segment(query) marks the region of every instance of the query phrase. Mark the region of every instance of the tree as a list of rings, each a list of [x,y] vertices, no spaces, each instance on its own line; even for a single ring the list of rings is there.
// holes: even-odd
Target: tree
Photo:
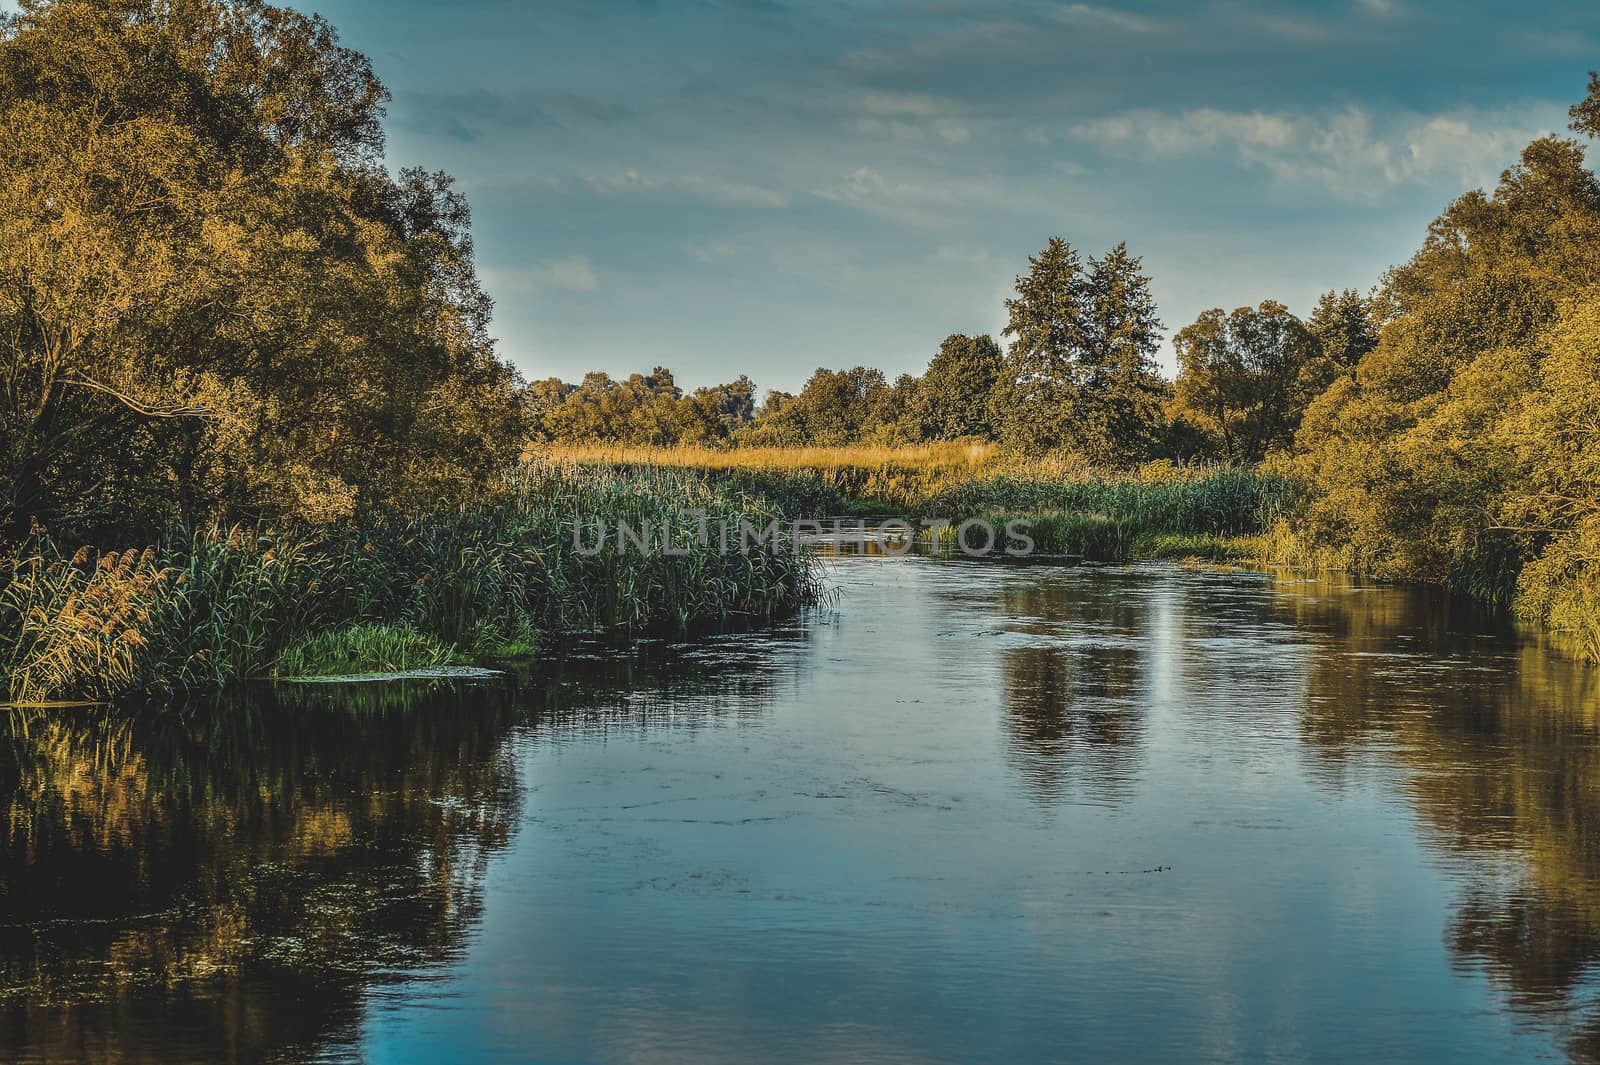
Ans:
[[[1080,359],[1085,371],[1080,386],[1084,442],[1079,446],[1090,459],[1102,463],[1122,463],[1147,456],[1155,446],[1160,429],[1166,388],[1153,359],[1160,346],[1162,325],[1140,259],[1129,254],[1125,243],[1120,243],[1103,258],[1090,260],[1088,324],[1089,342]]]
[[[325,21],[251,0],[28,0],[0,29],[0,404],[0,512],[12,533],[36,519],[82,531],[233,515],[285,513],[337,518],[364,500],[431,497],[471,485],[511,452],[520,436],[514,373],[495,357],[486,331],[490,304],[474,277],[467,207],[446,176],[410,169],[393,178],[382,164],[381,115],[386,94],[364,57],[343,47]]]
[[[1548,559],[1555,544],[1582,543],[1580,510],[1540,515],[1530,499],[1580,498],[1555,470],[1587,468],[1572,454],[1559,461],[1537,460],[1533,447],[1509,434],[1509,417],[1537,424],[1535,413],[1565,409],[1565,393],[1591,413],[1599,401],[1570,360],[1592,332],[1564,331],[1600,294],[1600,183],[1586,167],[1579,144],[1550,136],[1532,142],[1491,193],[1474,191],[1456,199],[1432,225],[1423,246],[1409,262],[1389,272],[1376,298],[1383,324],[1377,345],[1358,363],[1354,376],[1338,379],[1308,410],[1297,438],[1299,471],[1317,490],[1299,526],[1306,540],[1342,564],[1388,577],[1443,581],[1486,598],[1504,600]],[[1582,563],[1550,564],[1557,587],[1583,579]],[[1576,422],[1550,431],[1570,435]]]
[[[1341,292],[1327,292],[1319,300],[1306,324],[1318,344],[1314,359],[1309,363],[1301,385],[1307,402],[1323,391],[1340,376],[1353,376],[1360,361],[1377,346],[1378,333],[1373,310],[1368,301],[1354,290],[1346,289]]]
[[[1079,254],[1060,238],[1052,237],[1041,254],[1030,258],[1030,272],[1016,279],[1016,296],[1006,301],[1009,320],[1003,335],[1013,338],[1003,379],[997,393],[997,405],[1007,412],[1002,438],[1025,452],[1072,449],[1098,463],[1119,463],[1146,456],[1155,443],[1164,389],[1154,362],[1162,329],[1139,260],[1120,244],[1103,258],[1090,260],[1086,269]]]
[[[1591,71],[1589,75],[1588,96],[1570,109],[1571,127],[1575,132],[1584,133],[1591,137],[1600,138],[1600,73]]]
[[[924,435],[938,439],[953,439],[969,436],[994,438],[991,398],[1004,370],[1004,355],[991,337],[954,334],[945,339],[923,375],[920,392]]]
[[[1288,446],[1307,402],[1299,385],[1319,349],[1314,334],[1281,304],[1265,300],[1258,308],[1240,307],[1227,316],[1220,308],[1207,311],[1173,338],[1180,368],[1174,389],[1174,413],[1215,437],[1220,454],[1235,461],[1258,461],[1271,450]]]

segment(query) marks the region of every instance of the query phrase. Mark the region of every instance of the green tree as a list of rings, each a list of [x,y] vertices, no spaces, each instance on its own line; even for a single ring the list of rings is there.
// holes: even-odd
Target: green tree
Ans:
[[[1312,332],[1280,303],[1265,301],[1257,308],[1242,307],[1226,315],[1220,308],[1207,311],[1173,338],[1179,365],[1173,408],[1175,414],[1214,436],[1219,453],[1236,461],[1258,461],[1272,450],[1289,445],[1307,402],[1301,384],[1308,367],[1316,361],[1319,346]]]
[[[1004,334],[1012,339],[1003,380],[996,393],[996,407],[1006,412],[1002,439],[1023,451],[1035,453],[1064,449],[1075,451],[1098,463],[1122,463],[1146,456],[1154,445],[1159,431],[1164,387],[1154,362],[1161,327],[1139,259],[1120,244],[1103,258],[1090,260],[1087,267],[1067,242],[1054,236],[1037,256],[1030,257],[1030,272],[1016,279],[1016,295],[1005,302],[1010,316]]]
[[[954,334],[945,339],[922,377],[920,393],[924,434],[935,439],[953,439],[970,436],[992,438],[995,434],[990,400],[1004,370],[1005,362],[1003,352],[991,337]]]
[[[1591,137],[1600,137],[1600,73],[1591,71],[1589,75],[1588,97],[1571,108],[1571,128],[1576,132],[1584,133]]]
[[[1568,495],[1550,462],[1538,462],[1506,433],[1507,418],[1517,411],[1525,424],[1561,402],[1548,380],[1583,382],[1581,373],[1554,375],[1551,354],[1563,324],[1595,303],[1600,286],[1600,184],[1584,164],[1582,148],[1572,141],[1546,137],[1530,144],[1491,194],[1478,191],[1460,197],[1433,223],[1421,251],[1387,275],[1377,298],[1384,323],[1377,345],[1359,363],[1353,378],[1341,378],[1310,406],[1297,439],[1300,471],[1319,489],[1300,525],[1304,538],[1333,562],[1391,577],[1441,581],[1492,600],[1511,597],[1524,570],[1538,566],[1548,546],[1582,523],[1576,513],[1532,517],[1526,500],[1533,494]],[[1600,398],[1580,389],[1575,398],[1589,410],[1600,409]],[[1570,334],[1559,348],[1582,347]],[[1570,566],[1558,582],[1574,579]]]
[[[474,275],[466,205],[444,175],[409,169],[394,178],[382,164],[382,88],[364,57],[341,46],[325,21],[251,0],[27,0],[0,28],[0,416],[0,511],[13,532],[34,519],[83,530],[252,513],[338,517],[365,500],[427,498],[471,485],[511,453],[520,434],[515,374],[495,357],[486,331],[490,306]]]
[[[1302,386],[1307,401],[1323,391],[1340,376],[1353,376],[1358,365],[1378,344],[1378,330],[1371,304],[1354,290],[1346,289],[1340,292],[1327,292],[1319,300],[1306,324],[1319,345],[1316,355],[1308,364]]]

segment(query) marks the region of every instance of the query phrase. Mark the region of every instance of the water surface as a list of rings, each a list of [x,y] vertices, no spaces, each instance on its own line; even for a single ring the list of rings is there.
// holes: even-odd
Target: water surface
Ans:
[[[0,1061],[452,1062],[1600,1061],[1600,726],[1595,675],[1527,644],[1470,609],[1420,590],[1153,566],[1087,569],[908,559],[844,559],[834,569],[839,600],[773,632],[569,655],[517,680],[263,692],[219,706],[130,713],[13,711],[0,719]]]

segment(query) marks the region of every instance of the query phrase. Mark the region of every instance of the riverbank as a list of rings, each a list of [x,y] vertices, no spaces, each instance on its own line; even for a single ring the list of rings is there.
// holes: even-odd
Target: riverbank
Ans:
[[[816,560],[778,544],[759,551],[726,553],[690,538],[675,552],[629,550],[615,535],[584,543],[574,526],[656,528],[692,509],[718,522],[763,526],[781,516],[773,504],[688,471],[659,468],[625,472],[530,461],[508,474],[476,503],[428,515],[373,515],[345,525],[295,528],[177,529],[156,544],[115,550],[58,545],[40,531],[0,566],[0,664],[7,670],[7,702],[111,699],[143,692],[211,690],[253,677],[416,668],[526,656],[550,635],[584,632],[638,633],[771,619],[817,596],[822,588]]]
[[[653,469],[697,469],[711,480],[770,501],[789,517],[893,515],[911,520],[978,521],[997,529],[1016,519],[1029,523],[1035,551],[1107,563],[1149,559],[1295,567],[1318,572],[1370,573],[1359,552],[1307,519],[1323,499],[1317,488],[1283,466],[1182,465],[1162,460],[1124,471],[1105,471],[1067,460],[1020,459],[988,444],[946,443],[899,449],[872,447],[772,449],[548,447],[540,453],[595,468],[622,471]],[[1452,569],[1430,581],[1513,614],[1550,637],[1551,646],[1580,659],[1600,663],[1600,600],[1566,553],[1540,556],[1513,579],[1483,581],[1470,566]],[[1399,564],[1371,575],[1394,581],[1421,579]]]
[[[706,448],[551,448],[542,453],[559,460],[623,473],[651,469],[695,469],[711,480],[766,499],[792,519],[837,516],[896,516],[910,521],[981,522],[998,529],[1015,519],[1028,522],[1036,551],[1116,564],[1138,558],[1280,561],[1287,548],[1273,533],[1295,511],[1303,491],[1292,479],[1256,468],[1220,465],[1181,466],[1170,462],[1150,462],[1132,472],[1111,472],[1067,461],[1016,459],[989,445],[952,443],[905,448],[710,449]]]

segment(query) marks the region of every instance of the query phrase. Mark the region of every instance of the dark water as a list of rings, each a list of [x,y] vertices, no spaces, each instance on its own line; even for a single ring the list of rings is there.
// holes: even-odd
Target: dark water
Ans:
[[[569,659],[507,684],[290,691],[187,713],[0,712],[0,1061],[297,1062],[1600,1061],[1600,681],[1423,592],[1161,568],[1098,570],[859,558],[838,564],[839,603],[775,633]]]

